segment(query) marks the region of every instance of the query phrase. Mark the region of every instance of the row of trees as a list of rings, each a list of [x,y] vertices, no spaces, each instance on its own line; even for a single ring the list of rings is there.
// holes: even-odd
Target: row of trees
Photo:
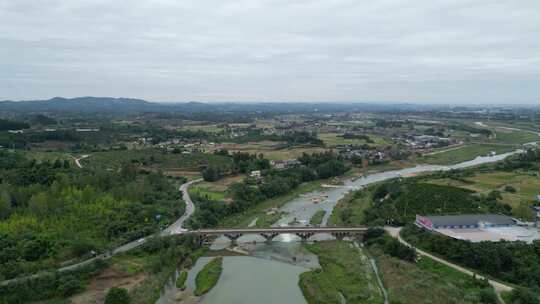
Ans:
[[[27,123],[23,122],[0,119],[0,131],[15,130],[26,129],[30,128],[30,125]]]

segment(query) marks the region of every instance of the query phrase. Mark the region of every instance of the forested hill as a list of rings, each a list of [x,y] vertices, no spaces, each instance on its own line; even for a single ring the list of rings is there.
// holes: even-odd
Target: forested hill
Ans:
[[[0,101],[0,112],[97,112],[135,113],[140,112],[181,112],[186,113],[209,112],[253,112],[292,113],[333,111],[340,112],[348,112],[352,110],[379,111],[419,111],[431,108],[431,106],[426,106],[401,103],[388,104],[362,103],[341,103],[337,102],[315,103],[268,102],[236,103],[232,102],[220,103],[187,102],[167,103],[150,102],[140,99],[104,97],[86,97],[68,98],[56,97],[48,100]]]
[[[58,97],[46,100],[12,101],[0,101],[0,111],[31,112],[63,112],[67,111],[72,112],[136,112],[151,111],[160,105],[154,104],[143,100],[137,99],[102,97],[81,97],[69,99]]]

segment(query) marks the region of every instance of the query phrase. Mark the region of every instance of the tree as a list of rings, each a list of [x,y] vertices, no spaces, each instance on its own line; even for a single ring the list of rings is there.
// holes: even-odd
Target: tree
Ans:
[[[507,192],[512,193],[516,193],[517,191],[515,187],[508,185],[506,187],[505,185],[504,191]]]
[[[6,218],[10,215],[12,206],[12,199],[8,192],[3,190],[0,194],[0,219],[2,219]]]
[[[105,304],[127,304],[131,303],[131,300],[126,289],[122,288],[112,287],[108,292],[105,299]]]

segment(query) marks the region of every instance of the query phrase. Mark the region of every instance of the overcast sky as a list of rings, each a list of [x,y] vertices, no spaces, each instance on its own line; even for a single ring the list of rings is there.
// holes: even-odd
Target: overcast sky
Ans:
[[[458,103],[540,103],[540,0],[404,1],[316,0],[163,0],[159,1],[67,0],[0,0],[0,99],[38,99],[54,97],[97,96],[132,97],[160,101],[398,101],[451,104]]]

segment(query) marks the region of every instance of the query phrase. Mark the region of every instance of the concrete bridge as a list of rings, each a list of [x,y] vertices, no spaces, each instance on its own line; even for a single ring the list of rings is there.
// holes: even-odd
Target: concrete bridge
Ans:
[[[329,234],[333,236],[337,239],[341,240],[345,237],[351,237],[362,238],[368,228],[362,227],[277,227],[273,228],[247,228],[231,229],[227,228],[223,229],[208,229],[188,231],[183,232],[183,234],[189,234],[201,237],[201,242],[213,237],[224,236],[230,239],[234,243],[237,239],[246,234],[259,235],[263,237],[268,242],[272,241],[273,238],[281,234],[296,234],[303,242],[308,240],[312,236],[316,234]]]

